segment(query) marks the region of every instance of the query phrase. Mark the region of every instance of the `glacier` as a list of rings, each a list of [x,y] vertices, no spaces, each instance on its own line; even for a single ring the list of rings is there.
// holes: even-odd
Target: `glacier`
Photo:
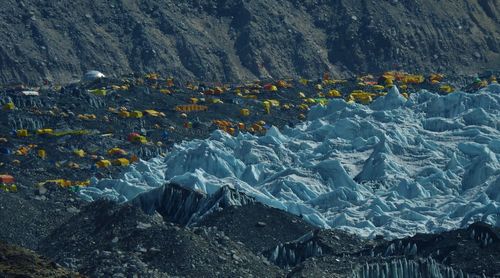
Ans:
[[[341,229],[366,237],[382,235],[388,238],[402,237],[417,233],[432,233],[462,227],[479,220],[498,226],[500,222],[500,164],[498,160],[500,153],[500,85],[493,84],[472,94],[461,92],[443,95],[423,90],[404,98],[394,86],[386,96],[377,98],[371,105],[348,103],[340,99],[333,99],[326,105],[318,105],[311,108],[306,121],[291,128],[285,127],[281,130],[271,126],[263,137],[241,132],[235,138],[221,131],[215,131],[206,139],[197,139],[176,144],[168,154],[134,164],[118,179],[92,179],[92,185],[79,191],[82,197],[89,200],[105,197],[121,202],[128,201],[141,194],[171,182],[209,195],[226,186],[245,193],[260,202],[295,214],[320,227]]]

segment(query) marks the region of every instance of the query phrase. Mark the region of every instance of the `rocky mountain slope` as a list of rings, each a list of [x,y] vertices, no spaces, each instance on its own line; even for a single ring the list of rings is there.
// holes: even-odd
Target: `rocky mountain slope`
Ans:
[[[67,1],[6,0],[0,3],[0,83],[15,81],[39,83],[44,79],[63,82],[78,78],[87,70],[94,68],[111,75],[133,72],[157,71],[180,78],[216,81],[230,81],[269,77],[303,76],[318,77],[326,70],[338,74],[347,74],[351,72],[378,71],[400,67],[410,70],[420,70],[468,73],[494,68],[500,64],[500,13],[498,0],[416,1],[351,1],[339,0],[331,1],[315,0],[203,1],[143,0],[139,1],[121,0],[99,1],[90,3]]]
[[[197,277],[201,274],[206,277],[384,277],[375,273],[409,273],[426,277],[479,277],[483,274],[487,277],[496,277],[500,274],[498,260],[498,229],[482,223],[475,223],[467,228],[436,234],[419,234],[413,237],[388,242],[382,239],[366,240],[339,230],[312,230],[294,240],[286,241],[285,232],[290,229],[294,233],[307,228],[301,220],[264,206],[247,205],[239,209],[234,207],[222,210],[210,217],[209,226],[187,227],[167,222],[158,214],[148,216],[131,204],[119,205],[106,201],[97,201],[83,208],[80,213],[60,226],[50,235],[41,241],[38,251],[63,266],[91,277],[123,277],[134,274],[140,277]],[[259,211],[260,217],[266,219],[253,225],[247,224],[260,218],[244,212],[248,211]],[[278,244],[263,253],[259,247],[271,245]],[[245,231],[249,231],[249,237],[240,237]],[[263,241],[258,243],[257,229]],[[396,277],[414,277],[401,275]]]
[[[0,241],[0,276],[8,278],[13,277],[85,277],[66,270],[54,262],[51,262],[47,259],[38,255],[32,251],[5,243]]]
[[[81,213],[62,225],[51,235],[42,241],[40,251],[50,257],[72,269],[76,268],[92,277],[116,277],[121,273],[127,275],[133,274],[139,277],[169,277],[170,273],[178,277],[200,277],[200,273],[206,277],[283,277],[282,270],[270,264],[264,257],[253,253],[241,243],[234,242],[222,232],[215,229],[189,229],[177,226],[171,223],[164,223],[160,215],[147,216],[132,206],[118,206],[109,202],[95,202],[83,209]]]

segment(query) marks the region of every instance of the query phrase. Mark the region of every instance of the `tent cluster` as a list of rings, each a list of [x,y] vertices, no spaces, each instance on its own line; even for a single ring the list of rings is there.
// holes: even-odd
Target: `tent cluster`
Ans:
[[[50,184],[67,188],[85,186],[90,176],[103,177],[116,174],[132,163],[167,153],[175,142],[206,137],[216,128],[235,136],[241,131],[261,135],[272,126],[291,126],[306,119],[307,112],[313,105],[325,105],[332,99],[343,99],[349,103],[369,104],[379,97],[385,95],[392,86],[398,86],[402,95],[407,98],[421,89],[447,94],[456,90],[443,74],[434,73],[427,76],[394,71],[378,75],[364,75],[349,79],[332,79],[328,73],[315,80],[305,78],[270,81],[258,80],[241,84],[231,84],[188,82],[183,84],[170,77],[164,78],[155,72],[141,76],[125,76],[119,79],[108,79],[100,72],[91,72],[84,77],[82,82],[65,86],[49,85],[31,88],[23,86],[0,86],[0,104],[3,119],[0,123],[0,174],[2,174],[1,191],[15,192],[22,185]],[[476,89],[496,82],[496,77],[485,79],[475,79],[469,87]],[[8,177],[18,177],[17,186]],[[48,169],[40,174],[35,169]]]
[[[90,185],[90,180],[82,181],[73,181],[62,179],[55,179],[53,180],[48,180],[38,183],[38,187],[45,186],[49,184],[53,184],[56,185],[60,187],[67,188],[74,186],[82,187]]]
[[[18,137],[43,136],[44,137],[59,137],[69,135],[85,135],[90,133],[90,131],[88,130],[56,130],[49,128],[44,128],[40,129],[32,130],[31,131],[27,129],[19,129],[14,131],[15,135]]]

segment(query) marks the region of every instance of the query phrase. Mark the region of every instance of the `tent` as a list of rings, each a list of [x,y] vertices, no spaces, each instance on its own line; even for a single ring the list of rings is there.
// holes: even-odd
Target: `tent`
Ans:
[[[7,184],[9,184],[14,183],[15,180],[13,176],[9,175],[0,175],[0,183]]]
[[[100,72],[95,70],[90,70],[92,71],[88,71],[83,77],[83,80],[86,81],[93,81],[97,79],[104,78],[105,78],[105,76],[104,74]]]

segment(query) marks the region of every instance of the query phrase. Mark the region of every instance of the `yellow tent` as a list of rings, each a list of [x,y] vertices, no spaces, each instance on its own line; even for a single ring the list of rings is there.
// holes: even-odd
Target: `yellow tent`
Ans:
[[[243,116],[249,116],[250,114],[250,110],[248,109],[241,109],[240,111],[240,115]]]
[[[448,85],[444,85],[440,86],[439,90],[444,93],[450,93],[454,91],[452,90],[454,90],[452,86]]]
[[[170,90],[166,89],[160,89],[160,93],[161,93],[165,95],[170,95],[172,92]]]
[[[376,95],[371,93],[359,90],[355,90],[349,95],[348,100],[348,101],[353,100],[359,102],[363,104],[368,104],[373,101],[373,97]]]
[[[301,110],[305,111],[309,110],[309,106],[307,104],[303,103],[301,104],[297,107]]]
[[[106,168],[112,165],[112,163],[108,160],[101,160],[97,162],[96,165],[99,168]]]
[[[46,157],[46,151],[43,149],[39,149],[38,151],[38,155],[41,159],[45,159]]]
[[[29,135],[28,130],[24,129],[21,129],[16,131],[16,135],[19,137],[27,137]]]
[[[53,180],[47,180],[38,184],[38,186],[42,186],[48,183],[53,183],[61,187],[68,187],[72,185],[72,182],[67,180],[61,179],[55,179]]]
[[[80,149],[76,150],[75,151],[74,149],[73,154],[79,157],[85,157],[86,154],[84,150]]]
[[[327,94],[328,97],[340,97],[342,96],[340,92],[337,90],[334,89],[330,90]]]
[[[280,102],[277,100],[273,99],[269,99],[267,100],[271,105],[271,106],[275,107],[279,107],[280,106]]]
[[[133,118],[141,118],[143,117],[143,113],[140,111],[134,111],[130,112],[130,117]]]
[[[10,102],[3,105],[3,110],[14,110],[15,108],[15,107],[14,103]]]
[[[130,162],[128,159],[124,158],[119,158],[114,160],[113,160],[112,164],[116,166],[127,166],[131,163]]]
[[[267,113],[265,114],[270,114],[271,104],[269,101],[263,101],[263,104],[262,102],[265,112]]]
[[[116,147],[115,148],[111,148],[108,152],[107,151],[108,155],[126,155],[127,153],[126,151],[120,148]]]
[[[77,115],[77,118],[83,120],[94,120],[96,119],[96,115],[92,114],[81,114]]]
[[[119,116],[123,118],[128,118],[130,116],[130,112],[126,111],[122,110],[124,111],[120,111],[119,114]]]
[[[144,110],[144,114],[154,117],[157,117],[162,116],[162,113],[155,110],[147,109],[149,110]]]
[[[35,132],[39,135],[48,135],[53,134],[53,129],[49,129],[48,128],[44,129],[39,129]]]

